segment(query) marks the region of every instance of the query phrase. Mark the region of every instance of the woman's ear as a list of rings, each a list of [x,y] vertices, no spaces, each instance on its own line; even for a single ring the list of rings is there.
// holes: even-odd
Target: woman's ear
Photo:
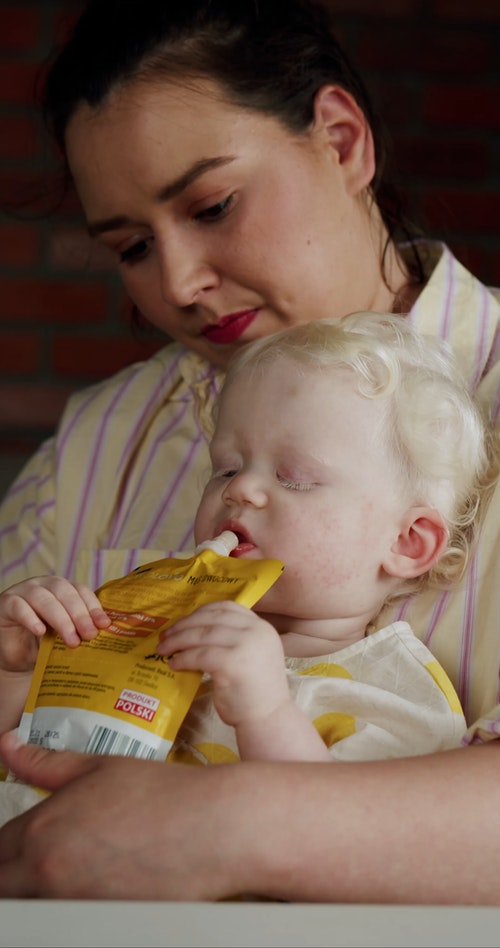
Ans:
[[[417,577],[429,571],[440,557],[446,548],[448,540],[448,530],[443,516],[436,510],[430,507],[413,507],[408,510],[403,519],[398,536],[382,565],[387,574],[403,579],[409,579]]]
[[[319,133],[330,147],[337,163],[342,166],[348,177],[351,193],[357,193],[370,185],[375,173],[375,151],[372,131],[364,113],[352,95],[341,87],[334,85],[324,85],[315,94],[314,108],[313,132]]]

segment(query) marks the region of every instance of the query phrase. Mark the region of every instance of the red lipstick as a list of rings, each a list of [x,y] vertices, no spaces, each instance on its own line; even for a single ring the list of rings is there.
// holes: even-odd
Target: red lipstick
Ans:
[[[217,344],[225,344],[230,343],[236,340],[241,336],[256,317],[259,311],[257,308],[253,310],[246,310],[223,317],[217,324],[207,326],[202,330],[202,334],[211,342]]]

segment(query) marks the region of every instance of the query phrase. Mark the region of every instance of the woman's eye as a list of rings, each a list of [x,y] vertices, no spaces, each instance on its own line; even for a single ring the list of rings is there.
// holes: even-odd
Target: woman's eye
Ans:
[[[225,216],[228,212],[233,202],[234,197],[233,193],[226,198],[219,202],[195,214],[195,220],[210,222],[215,221]]]
[[[312,483],[295,481],[283,476],[278,475],[278,479],[281,485],[287,489],[291,490],[300,491],[310,491],[314,486]]]
[[[152,238],[142,240],[138,241],[119,253],[119,263],[129,263],[138,261],[142,259],[146,256],[150,249]]]

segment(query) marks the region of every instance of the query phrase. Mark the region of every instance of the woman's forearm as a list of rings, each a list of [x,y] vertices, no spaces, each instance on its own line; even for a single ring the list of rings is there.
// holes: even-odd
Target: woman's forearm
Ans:
[[[245,880],[251,891],[293,901],[309,901],[438,904],[500,904],[500,822],[496,819],[500,773],[500,743],[445,752],[429,756],[380,762],[328,765],[264,765],[260,777],[256,769],[248,772],[245,790],[243,768],[234,771],[233,797],[239,812],[230,831],[242,833],[240,844],[251,851],[252,878]],[[243,820],[242,800],[246,794],[251,818]]]
[[[203,767],[43,751],[33,746],[14,751],[3,738],[0,749],[5,762],[26,782],[54,791],[51,796],[0,830],[0,896],[167,900],[219,900],[244,893],[292,901],[379,903],[500,905],[500,822],[497,818],[500,769],[499,743],[439,753],[430,756],[369,763],[305,763],[249,762]]]

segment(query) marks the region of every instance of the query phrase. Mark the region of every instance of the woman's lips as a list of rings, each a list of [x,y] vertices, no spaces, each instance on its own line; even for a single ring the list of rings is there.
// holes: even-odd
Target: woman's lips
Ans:
[[[216,324],[207,326],[202,330],[202,334],[211,342],[217,344],[225,344],[233,342],[241,336],[256,317],[259,311],[257,308],[253,310],[247,310],[224,317]]]

